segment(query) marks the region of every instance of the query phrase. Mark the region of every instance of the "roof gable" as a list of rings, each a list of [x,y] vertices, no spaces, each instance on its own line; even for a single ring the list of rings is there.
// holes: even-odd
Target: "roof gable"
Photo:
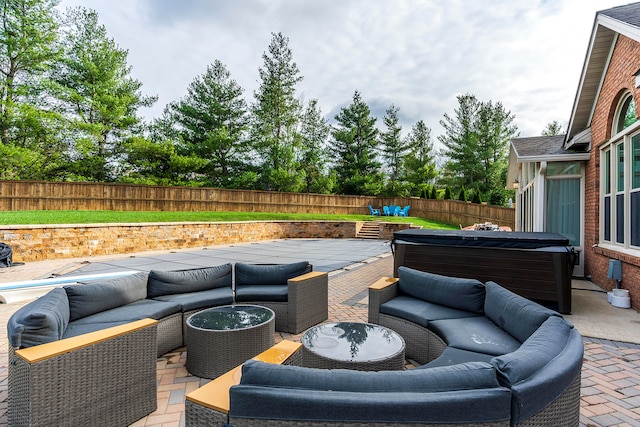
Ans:
[[[582,132],[590,126],[593,113],[607,69],[618,35],[621,34],[640,42],[640,2],[621,6],[598,12],[596,16],[588,48],[567,131],[564,147],[572,145],[571,139]]]

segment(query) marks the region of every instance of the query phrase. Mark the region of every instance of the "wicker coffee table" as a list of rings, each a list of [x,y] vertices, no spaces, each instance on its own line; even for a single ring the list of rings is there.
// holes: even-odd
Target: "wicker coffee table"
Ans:
[[[186,336],[187,354],[186,368],[191,374],[204,378],[215,378],[253,357],[274,345],[275,321],[275,315],[273,311],[267,308],[253,305],[231,305],[206,309],[192,315],[187,320]]]
[[[307,367],[331,369],[349,369],[367,371],[392,370],[404,370],[405,358],[405,342],[399,334],[385,327],[368,323],[348,322],[337,322],[324,324],[313,327],[304,333],[301,339],[302,346],[302,364]]]

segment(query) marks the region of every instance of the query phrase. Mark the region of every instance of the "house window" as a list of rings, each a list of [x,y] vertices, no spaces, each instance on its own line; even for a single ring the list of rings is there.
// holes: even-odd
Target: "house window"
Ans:
[[[632,155],[631,166],[630,205],[630,234],[631,240],[630,244],[635,247],[640,247],[640,133],[631,137],[631,157]]]
[[[615,116],[612,140],[601,147],[601,176],[600,205],[601,243],[611,245],[612,248],[619,248],[623,250],[640,251],[640,124],[636,116],[636,106],[632,95],[628,92],[620,100]]]
[[[616,124],[615,132],[613,133],[618,133],[622,131],[633,124],[638,120],[636,116],[636,109],[635,102],[631,94],[627,93],[621,100],[620,106],[618,110]]]
[[[601,241],[621,248],[633,250],[640,250],[640,133],[637,125],[632,128],[633,134],[623,136],[607,145],[601,150],[601,222],[602,228]]]

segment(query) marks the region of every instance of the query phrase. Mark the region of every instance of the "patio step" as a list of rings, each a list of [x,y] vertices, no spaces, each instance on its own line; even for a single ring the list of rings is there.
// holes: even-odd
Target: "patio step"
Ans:
[[[368,239],[379,239],[380,233],[380,227],[377,221],[370,221],[364,222],[360,230],[356,236],[357,238]]]

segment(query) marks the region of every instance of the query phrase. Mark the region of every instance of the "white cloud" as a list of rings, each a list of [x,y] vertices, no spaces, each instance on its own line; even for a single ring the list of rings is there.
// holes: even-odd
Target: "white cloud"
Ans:
[[[457,105],[456,95],[470,92],[482,100],[499,101],[513,113],[523,136],[537,135],[552,120],[568,121],[596,11],[622,4],[617,0],[500,0],[451,0],[447,1],[381,0],[316,1],[312,0],[182,0],[136,0],[120,1],[94,0],[89,3],[78,0],[62,0],[61,7],[82,5],[94,8],[110,34],[121,47],[128,49],[134,77],[142,81],[145,94],[159,95],[158,104],[142,114],[149,118],[160,115],[165,105],[183,96],[189,83],[216,59],[222,61],[245,91],[249,103],[258,84],[258,68],[263,65],[262,54],[268,47],[272,32],[281,32],[289,38],[294,58],[304,78],[298,89],[305,99],[317,98],[324,113],[332,120],[341,107],[349,104],[356,88],[380,120],[391,102],[399,107],[405,133],[419,119],[433,129],[433,139],[442,131],[438,123],[445,113],[452,114]]]

